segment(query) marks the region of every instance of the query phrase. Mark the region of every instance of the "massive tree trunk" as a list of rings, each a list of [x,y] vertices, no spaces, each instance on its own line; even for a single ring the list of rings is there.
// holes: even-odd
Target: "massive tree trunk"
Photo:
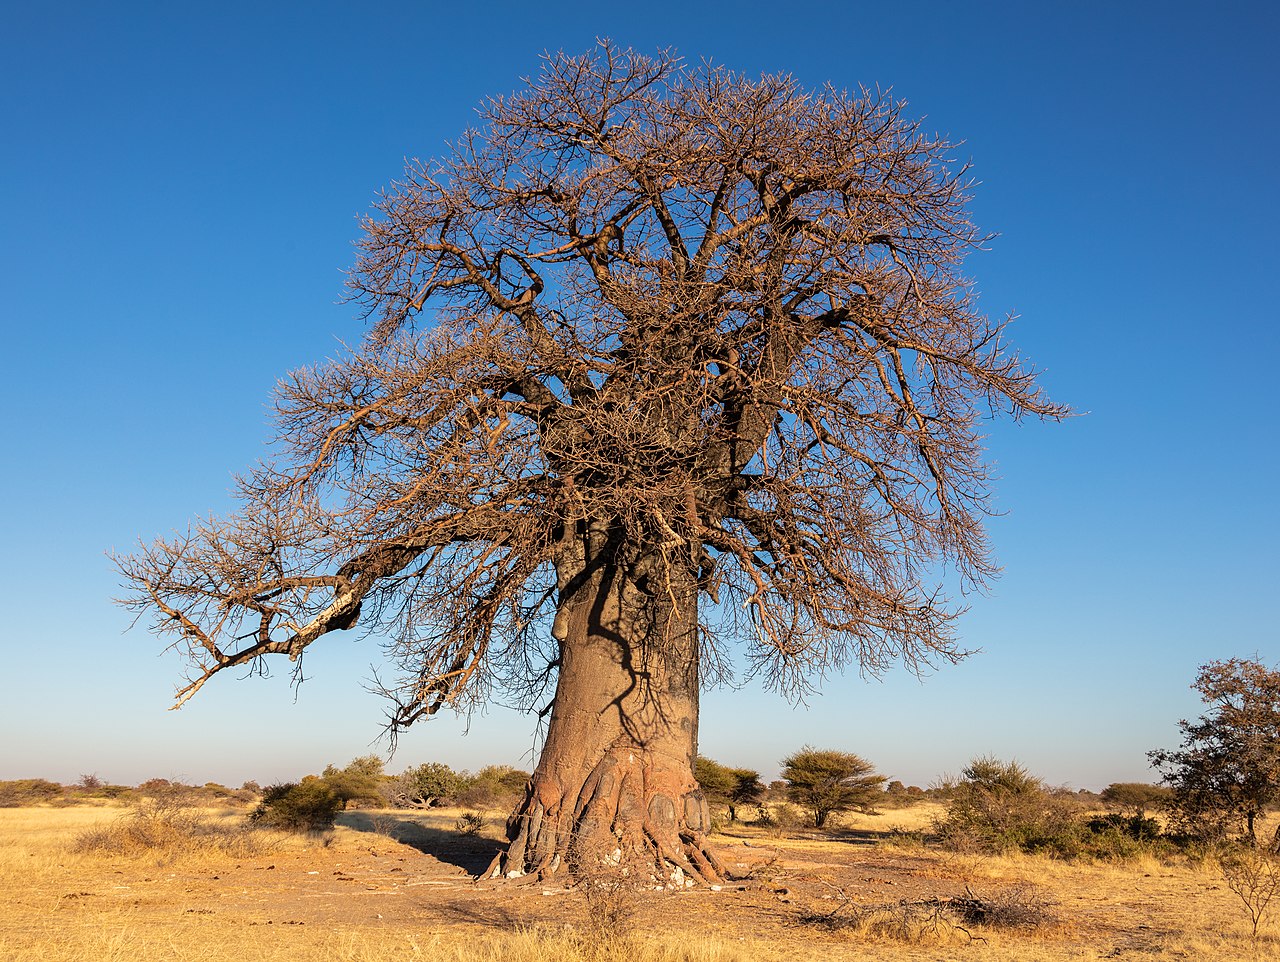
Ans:
[[[623,865],[663,883],[678,886],[723,878],[723,868],[704,840],[710,825],[707,803],[692,773],[697,744],[699,694],[697,584],[686,568],[659,553],[629,565],[613,557],[604,564],[574,564],[562,569],[560,599],[554,632],[561,652],[558,682],[544,748],[523,800],[508,821],[509,848],[493,872],[511,877],[534,874],[541,879],[574,868],[586,874],[601,864]]]

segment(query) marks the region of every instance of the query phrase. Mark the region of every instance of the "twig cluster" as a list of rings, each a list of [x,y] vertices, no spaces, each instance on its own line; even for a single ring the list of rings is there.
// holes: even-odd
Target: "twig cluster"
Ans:
[[[448,705],[463,708],[500,687],[535,706],[558,665],[556,616],[602,567],[620,571],[701,624],[706,671],[723,665],[726,643],[742,641],[753,669],[782,691],[801,691],[813,675],[851,663],[873,673],[900,659],[913,667],[962,656],[949,627],[958,610],[930,582],[942,562],[976,585],[994,575],[981,524],[990,498],[978,419],[997,410],[1055,418],[1067,413],[1040,394],[1032,371],[1005,342],[1006,323],[983,316],[960,262],[985,239],[968,217],[969,171],[950,165],[952,146],[904,116],[904,105],[874,93],[802,89],[790,76],[745,77],[717,67],[690,67],[668,52],[651,58],[605,44],[587,57],[552,56],[523,93],[489,101],[447,158],[413,163],[367,221],[349,288],[374,323],[360,349],[319,367],[295,372],[278,385],[275,456],[238,482],[243,509],[117,559],[131,590],[124,603],[153,617],[192,665],[179,704],[224,669],[260,670],[268,655],[298,661],[317,638],[360,624],[388,639],[392,730]]]

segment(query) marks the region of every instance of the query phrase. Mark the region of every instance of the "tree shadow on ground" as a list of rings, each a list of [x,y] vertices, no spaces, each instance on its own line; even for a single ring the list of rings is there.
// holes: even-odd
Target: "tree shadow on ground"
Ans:
[[[855,845],[873,845],[889,836],[889,832],[876,830],[832,828],[825,831],[824,835],[815,835],[815,837],[825,840],[842,842]]]
[[[846,829],[837,827],[827,830],[824,834],[811,836],[825,841],[838,842],[858,846],[874,846],[886,843],[896,843],[915,844],[928,846],[937,844],[939,840],[937,833],[920,831],[906,831],[897,828],[875,829]]]
[[[855,829],[831,826],[820,829],[811,827],[788,828],[781,831],[757,828],[749,823],[739,823],[734,826],[720,829],[718,835],[746,842],[748,846],[766,846],[771,842],[783,840],[821,842],[835,842],[859,846],[869,846],[906,839],[926,844],[937,840],[934,833],[907,831],[898,828],[870,829],[863,828]]]
[[[477,876],[489,866],[504,844],[497,840],[481,836],[469,836],[453,831],[427,826],[410,818],[386,813],[366,811],[348,811],[339,814],[336,824],[358,831],[381,835],[413,848],[442,862],[459,867],[472,876]]]
[[[534,916],[528,913],[522,913],[509,906],[490,903],[483,903],[473,899],[444,902],[434,905],[433,910],[437,916],[448,922],[476,925],[486,930],[494,930],[512,932],[527,928],[536,920],[545,921],[545,914]]]

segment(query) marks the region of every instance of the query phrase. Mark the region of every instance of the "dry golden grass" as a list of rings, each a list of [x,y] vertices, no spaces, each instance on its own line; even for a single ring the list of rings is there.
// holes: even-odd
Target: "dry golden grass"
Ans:
[[[729,862],[757,865],[755,880],[737,886],[645,898],[630,937],[589,941],[581,896],[561,888],[472,883],[469,876],[492,852],[503,818],[493,812],[481,839],[463,839],[452,830],[460,811],[353,813],[327,838],[263,834],[252,852],[176,845],[123,854],[75,851],[77,838],[112,825],[122,810],[87,808],[0,809],[0,959],[77,962],[171,959],[177,962],[417,962],[540,962],[624,958],[629,962],[742,962],[746,960],[859,959],[899,962],[962,958],[976,962],[1061,962],[1104,959],[1256,961],[1280,956],[1280,925],[1274,916],[1264,922],[1256,946],[1248,937],[1248,920],[1212,863],[1168,865],[1152,860],[1122,865],[1066,863],[1035,857],[952,856],[929,849],[880,845],[854,833],[919,830],[929,812],[898,809],[863,824],[851,818],[832,838],[725,837],[720,844]],[[1029,882],[1053,905],[1053,920],[1033,932],[968,926],[981,941],[946,926],[906,933],[881,923],[832,931],[799,922],[802,915],[835,909],[841,897],[862,906],[958,895],[967,887],[986,897]],[[235,830],[242,812],[203,812],[205,823]]]
[[[874,815],[855,812],[841,813],[833,817],[836,827],[852,831],[881,833],[890,832],[927,832],[937,819],[945,813],[945,806],[939,802],[929,801],[904,808],[886,808]]]

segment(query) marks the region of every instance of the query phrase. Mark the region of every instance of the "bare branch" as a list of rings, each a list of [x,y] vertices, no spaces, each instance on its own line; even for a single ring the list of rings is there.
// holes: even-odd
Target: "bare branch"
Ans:
[[[501,689],[528,704],[558,666],[570,616],[592,590],[634,622],[640,660],[674,658],[677,637],[745,651],[752,668],[789,692],[847,663],[871,671],[961,657],[952,626],[958,614],[934,583],[945,565],[978,587],[996,574],[982,527],[991,494],[977,423],[986,410],[1056,419],[1069,414],[1038,391],[1034,373],[1005,342],[1006,321],[989,322],[961,270],[965,255],[985,240],[968,219],[970,176],[946,141],[926,135],[901,104],[867,92],[805,91],[789,76],[744,77],[716,67],[690,68],[670,54],[647,57],[606,44],[588,57],[552,56],[523,92],[485,103],[480,121],[443,159],[413,163],[367,218],[350,291],[374,322],[365,344],[326,366],[297,372],[279,386],[274,459],[241,481],[242,512],[119,560],[135,610],[150,612],[193,663],[181,703],[219,671],[279,655],[294,659],[324,635],[358,625],[380,636],[400,676],[390,684],[393,727]]]

